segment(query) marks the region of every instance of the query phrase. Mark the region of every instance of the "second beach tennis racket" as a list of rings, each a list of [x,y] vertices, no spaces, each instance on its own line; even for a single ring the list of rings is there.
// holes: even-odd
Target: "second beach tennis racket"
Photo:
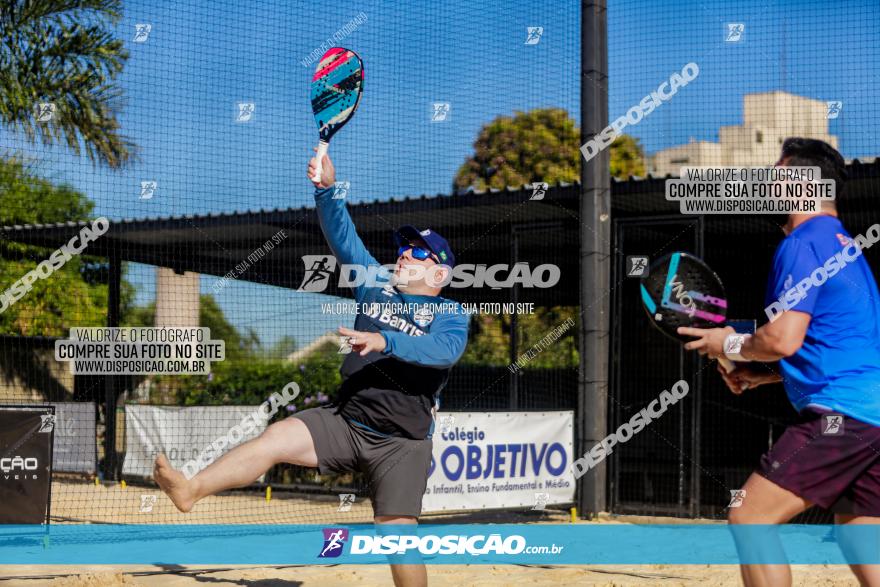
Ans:
[[[640,286],[642,303],[654,326],[669,337],[679,342],[688,342],[692,338],[677,334],[678,327],[711,328],[724,327],[727,315],[727,299],[721,280],[702,260],[686,252],[674,252],[657,259],[650,267],[648,275],[642,278]],[[731,372],[735,365],[723,355],[717,359],[727,372]]]
[[[319,141],[317,151],[317,171],[312,180],[320,183],[322,172],[322,160],[328,149],[330,140],[353,116],[359,103],[363,86],[363,64],[356,52],[343,48],[335,47],[328,50],[319,62],[311,82],[311,102],[314,115],[319,131]]]

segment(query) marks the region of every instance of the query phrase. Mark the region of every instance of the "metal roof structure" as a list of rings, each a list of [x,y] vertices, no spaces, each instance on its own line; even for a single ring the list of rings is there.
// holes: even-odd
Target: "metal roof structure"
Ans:
[[[431,228],[449,239],[459,264],[516,263],[511,257],[511,242],[519,242],[518,261],[527,261],[532,265],[553,262],[567,266],[557,291],[570,290],[577,294],[577,202],[579,186],[569,184],[552,187],[542,200],[530,200],[531,189],[489,191],[450,196],[420,197],[350,205],[349,209],[363,242],[380,262],[393,263],[397,257],[392,237],[394,229],[405,224]],[[239,278],[259,283],[295,289],[302,283],[305,267],[301,258],[306,255],[326,255],[330,252],[322,234],[314,207],[111,221],[108,232],[88,245],[87,254],[217,276],[223,276],[283,229],[286,236],[274,249]],[[70,222],[50,225],[9,226],[0,228],[0,238],[19,243],[55,249],[66,243],[90,222]],[[509,290],[455,291],[457,301],[509,301]],[[330,286],[325,293],[350,297],[349,289],[337,290]],[[574,248],[561,257],[560,245],[566,243]],[[554,230],[556,235],[549,239],[546,230]],[[548,293],[544,289],[533,297]]]
[[[396,255],[392,242],[392,229],[404,224],[431,228],[448,238],[459,264],[486,264],[528,262],[532,268],[543,263],[559,264],[562,277],[559,285],[545,290],[520,288],[517,301],[534,302],[538,305],[577,305],[579,226],[578,210],[579,182],[551,186],[541,199],[532,199],[532,186],[500,190],[470,191],[453,195],[420,196],[352,204],[348,208],[364,243],[380,262],[392,263]],[[296,289],[306,275],[302,256],[329,254],[313,207],[305,206],[298,208],[116,220],[105,235],[89,244],[88,254],[216,276],[225,275],[283,228],[286,237],[275,249],[238,278],[264,284]],[[679,215],[678,204],[663,199],[665,176],[611,180],[613,218]],[[68,242],[87,222],[0,227],[1,239],[54,249]],[[847,167],[850,177],[844,200],[857,203],[859,209],[874,209],[880,175],[880,157],[864,162],[852,160]],[[457,288],[450,297],[462,302],[510,301],[510,290]],[[732,222],[729,230],[739,232],[764,229],[760,223]],[[330,286],[325,293],[347,297],[351,291]]]

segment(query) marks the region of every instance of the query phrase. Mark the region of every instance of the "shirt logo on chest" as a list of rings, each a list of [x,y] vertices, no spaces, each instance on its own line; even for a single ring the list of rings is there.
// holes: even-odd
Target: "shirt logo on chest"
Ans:
[[[387,329],[391,329],[400,331],[412,336],[424,336],[426,333],[403,317],[394,314],[390,305],[386,304],[373,303],[366,305],[363,311],[363,315],[380,324],[387,325]],[[420,325],[424,326],[428,323]]]
[[[434,318],[434,314],[430,308],[422,308],[415,311],[413,319],[419,326],[424,327],[431,323]]]

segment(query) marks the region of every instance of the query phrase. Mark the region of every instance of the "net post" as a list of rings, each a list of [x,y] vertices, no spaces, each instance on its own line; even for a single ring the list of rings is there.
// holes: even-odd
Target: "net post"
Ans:
[[[580,322],[579,337],[580,359],[578,382],[578,415],[577,456],[582,455],[605,436],[607,427],[609,304],[608,299],[610,268],[610,153],[606,148],[589,160],[582,160],[579,213],[582,226],[580,233]],[[581,145],[585,143],[608,125],[608,85],[607,8],[605,0],[581,0],[581,77],[580,81]],[[578,479],[577,504],[583,516],[592,517],[606,509],[607,473],[606,463],[602,463]]]
[[[104,375],[105,409],[104,461],[103,466],[104,479],[108,481],[116,479],[117,464],[116,443],[116,417],[118,386],[120,376]],[[118,251],[109,251],[109,260],[108,307],[107,327],[118,327],[120,318],[121,298],[121,283],[122,273],[121,258]]]
[[[518,318],[516,312],[511,312],[510,317],[509,358],[511,364],[516,364],[518,357]],[[519,409],[519,378],[522,373],[518,370],[511,370],[509,376],[510,388],[508,402],[508,407],[511,411]],[[514,226],[510,232],[511,240],[511,266],[516,266],[519,260],[518,234]],[[515,284],[510,290],[510,300],[514,308],[519,300],[518,291],[518,286]]]

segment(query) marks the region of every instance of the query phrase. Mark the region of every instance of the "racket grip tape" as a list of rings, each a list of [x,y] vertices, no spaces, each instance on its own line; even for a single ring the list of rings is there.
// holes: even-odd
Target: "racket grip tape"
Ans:
[[[329,143],[323,140],[319,140],[317,151],[315,156],[317,164],[316,174],[311,178],[313,182],[320,183],[322,179],[323,166],[322,162],[324,157],[328,151]]]

